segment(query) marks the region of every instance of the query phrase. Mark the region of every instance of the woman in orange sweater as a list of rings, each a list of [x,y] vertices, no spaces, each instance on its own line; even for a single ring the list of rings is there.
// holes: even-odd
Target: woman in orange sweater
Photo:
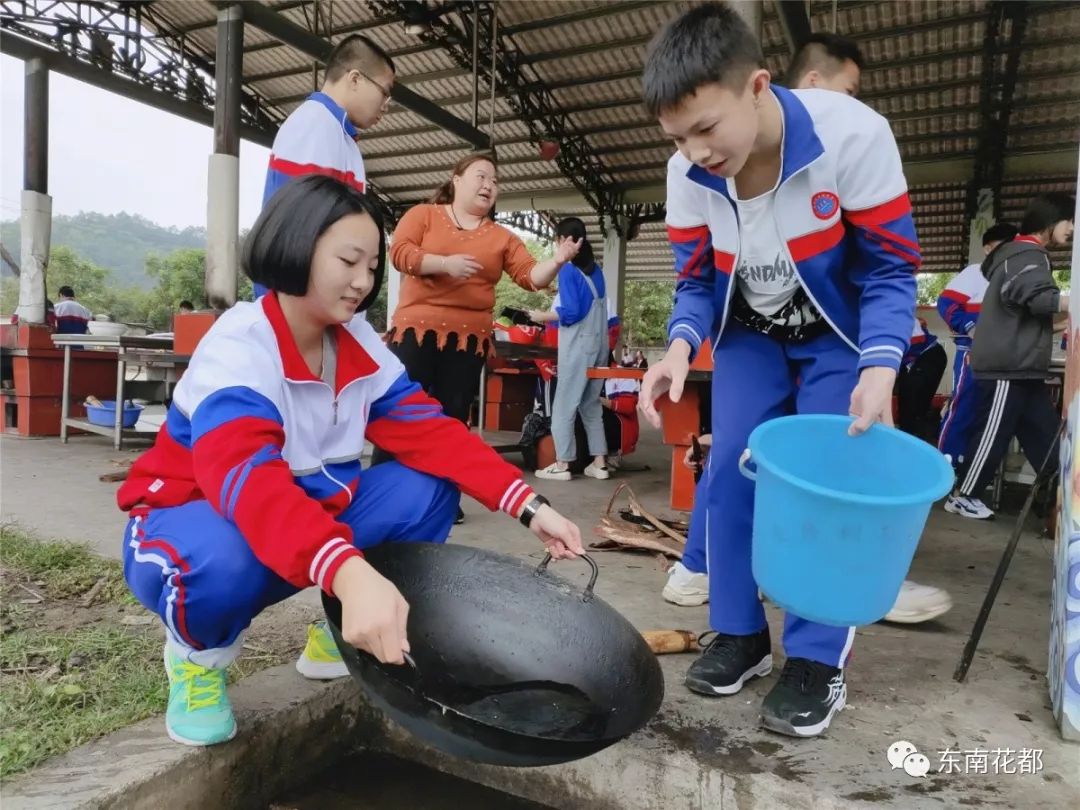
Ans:
[[[495,286],[505,271],[520,287],[530,291],[549,287],[560,267],[576,255],[581,243],[568,238],[559,241],[553,258],[538,262],[515,234],[492,219],[498,192],[495,159],[492,154],[478,153],[465,156],[454,166],[450,179],[437,189],[429,203],[414,206],[401,218],[393,234],[390,255],[395,268],[403,274],[398,305],[393,315],[387,339],[391,349],[402,361],[410,377],[441,403],[446,414],[467,423],[470,406],[477,392],[482,365],[493,347],[492,328]]]

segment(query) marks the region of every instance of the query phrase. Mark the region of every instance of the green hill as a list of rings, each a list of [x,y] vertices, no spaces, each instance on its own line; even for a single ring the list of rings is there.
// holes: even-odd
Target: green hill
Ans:
[[[125,213],[109,215],[91,212],[83,212],[76,216],[53,216],[51,245],[69,247],[82,257],[110,271],[110,282],[121,287],[133,286],[143,289],[152,289],[157,282],[145,273],[146,257],[152,253],[166,255],[183,248],[204,248],[206,244],[206,229],[191,227],[184,229],[162,227],[139,216]],[[18,261],[20,254],[20,228],[18,220],[0,223],[0,240]]]

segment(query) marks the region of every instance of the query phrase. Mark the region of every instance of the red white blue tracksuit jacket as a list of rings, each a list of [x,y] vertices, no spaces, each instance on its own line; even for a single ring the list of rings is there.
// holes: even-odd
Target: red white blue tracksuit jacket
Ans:
[[[938,311],[952,332],[958,349],[970,350],[971,342],[970,333],[975,329],[988,283],[983,275],[980,264],[972,264],[966,267],[949,282],[936,302]]]
[[[697,491],[707,502],[692,515],[691,537],[705,537],[710,585],[710,626],[719,632],[744,636],[768,627],[751,568],[754,486],[738,473],[738,459],[753,428],[763,420],[789,413],[796,401],[799,411],[846,414],[859,369],[878,365],[898,370],[913,332],[917,270],[920,258],[900,157],[887,121],[868,107],[843,94],[820,90],[793,91],[772,87],[783,114],[782,168],[773,201],[780,246],[815,306],[833,330],[801,343],[787,343],[728,322],[740,252],[740,221],[727,183],[676,153],[668,163],[667,224],[678,275],[668,340],[685,339],[696,354],[707,337],[713,345],[713,441],[708,471]],[[823,625],[788,613],[785,621],[784,646],[789,658],[806,658],[840,668],[847,662],[855,629]],[[818,576],[817,587],[859,587],[852,583],[834,583],[823,570]]]
[[[924,319],[917,317],[915,321],[909,347],[905,354],[903,361],[904,367],[909,368],[914,364],[923,353],[934,346],[938,345],[938,338],[929,331],[927,323]]]
[[[359,132],[349,119],[344,109],[325,93],[315,92],[289,115],[275,136],[267,168],[262,205],[264,207],[278,190],[292,179],[312,174],[318,174],[333,177],[362,192],[366,190],[366,176],[361,152],[355,140]],[[254,284],[254,296],[258,297],[267,291],[261,284]]]
[[[948,406],[943,414],[938,443],[939,450],[958,463],[966,452],[977,409],[976,385],[970,368],[969,353],[972,342],[971,335],[977,324],[983,298],[988,287],[988,283],[982,272],[981,265],[976,263],[966,267],[949,282],[937,300],[937,309],[953,334],[956,348],[953,365],[953,393]]]
[[[791,90],[772,86],[784,115],[783,166],[775,200],[776,221],[788,255],[812,301],[837,333],[860,354],[859,367],[882,366],[898,369],[912,333],[915,274],[921,260],[899,154],[887,120],[847,95],[823,90]],[[684,338],[696,353],[707,336],[714,347],[727,322],[739,253],[739,220],[726,183],[676,152],[668,163],[667,224],[678,273],[675,303],[669,326],[669,340]]]
[[[56,321],[56,332],[60,334],[86,334],[88,330],[88,324],[91,318],[91,313],[86,307],[71,299],[63,299],[54,306],[54,313]]]
[[[365,437],[394,455],[405,466],[454,483],[485,506],[514,514],[533,493],[517,468],[504,461],[457,420],[444,416],[439,404],[408,379],[402,365],[365,320],[357,318],[335,329],[337,344],[336,380],[333,387],[313,375],[299,353],[273,292],[252,303],[240,303],[224,314],[204,337],[176,389],[174,399],[154,446],[137,460],[117,496],[120,509],[137,513],[206,499],[217,513],[236,525],[258,560],[297,589],[316,584],[328,593],[339,566],[362,553],[353,546],[353,530],[337,518],[356,496]]]
[[[264,187],[263,202],[264,206],[278,189],[292,179],[311,174],[319,174],[333,177],[360,191],[365,191],[366,177],[361,153],[355,141],[358,131],[348,118],[344,109],[323,92],[317,92],[310,95],[282,124],[274,139]]]

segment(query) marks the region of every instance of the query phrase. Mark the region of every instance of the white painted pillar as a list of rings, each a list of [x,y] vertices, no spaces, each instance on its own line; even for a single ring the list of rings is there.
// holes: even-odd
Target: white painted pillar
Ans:
[[[19,290],[19,301],[16,313],[21,323],[42,324],[46,322],[46,271],[48,263],[51,237],[51,220],[52,200],[50,195],[24,189],[21,193],[21,244]]]
[[[207,299],[212,308],[220,310],[229,308],[236,302],[239,265],[239,157],[228,154],[211,154],[208,163],[207,244],[205,280]]]
[[[24,179],[21,201],[20,227],[21,239],[18,316],[21,323],[43,324],[46,320],[46,273],[50,249],[52,200],[48,193],[48,147],[49,69],[41,59],[33,59],[25,62],[24,127]]]
[[[239,267],[239,158],[243,45],[243,10],[240,5],[218,8],[215,81],[216,87],[214,122],[214,153],[210,156],[208,170],[207,245],[205,282],[207,298],[211,307],[220,310],[229,308],[236,302]]]
[[[387,257],[385,282],[387,289],[387,329],[389,329],[393,320],[393,316],[399,302],[402,274],[396,269],[391,261]]]
[[[626,255],[627,241],[625,235],[618,234],[612,222],[604,241],[604,249],[602,264],[607,297],[614,305],[614,309],[621,321],[624,309],[624,292],[626,273]]]

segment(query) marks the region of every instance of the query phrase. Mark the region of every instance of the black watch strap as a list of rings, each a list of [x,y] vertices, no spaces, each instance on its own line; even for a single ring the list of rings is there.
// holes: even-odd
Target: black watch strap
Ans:
[[[520,522],[527,528],[530,527],[532,521],[540,507],[544,505],[550,505],[550,503],[543,495],[535,494],[525,505],[519,517]]]

